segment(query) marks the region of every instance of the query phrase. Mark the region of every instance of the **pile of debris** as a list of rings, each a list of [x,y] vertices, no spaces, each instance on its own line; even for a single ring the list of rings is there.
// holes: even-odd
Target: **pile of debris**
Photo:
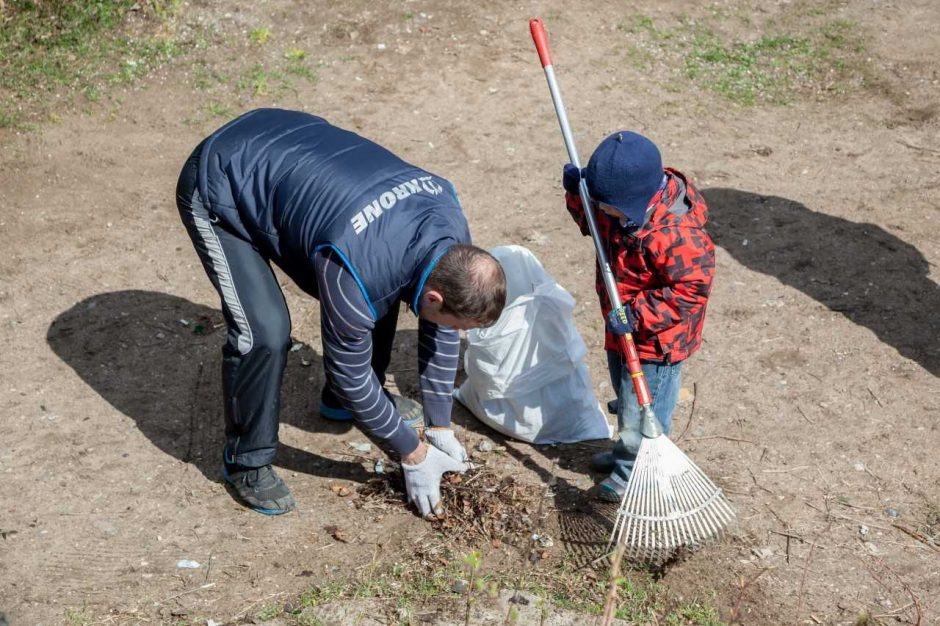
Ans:
[[[437,528],[447,531],[449,537],[466,541],[478,540],[507,542],[520,537],[528,538],[535,528],[541,527],[547,508],[541,501],[552,495],[544,485],[529,485],[520,483],[512,476],[500,476],[485,467],[471,470],[464,475],[450,474],[440,483],[444,513],[431,520]],[[403,495],[405,491],[402,475],[398,471],[377,476],[358,488],[359,499],[364,506],[377,501],[384,505],[406,506]]]

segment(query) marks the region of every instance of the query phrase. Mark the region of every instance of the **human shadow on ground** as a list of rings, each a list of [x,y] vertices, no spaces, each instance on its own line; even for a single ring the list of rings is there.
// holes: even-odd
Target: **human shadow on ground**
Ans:
[[[713,188],[702,191],[709,207],[709,231],[717,243],[748,269],[775,277],[782,282],[803,292],[828,308],[873,331],[881,341],[893,347],[903,356],[915,361],[936,377],[940,373],[940,288],[929,276],[929,265],[925,257],[913,246],[875,224],[856,222],[814,211],[796,201],[726,188]]]
[[[168,294],[149,291],[129,290],[98,294],[79,302],[55,318],[47,332],[47,341],[53,351],[95,391],[119,411],[134,420],[139,430],[163,452],[197,467],[210,480],[221,481],[221,452],[224,441],[224,424],[221,385],[221,350],[226,330],[221,311]],[[324,378],[321,355],[307,344],[295,344],[289,355],[282,388],[281,424],[290,424],[307,431],[337,435],[337,457],[348,452],[339,437],[356,428],[352,423],[331,422],[318,417],[317,405]],[[326,477],[364,482],[372,476],[359,461],[336,460],[281,443],[275,463],[288,470]],[[406,332],[399,331],[390,369],[406,370],[399,347],[414,339]]]

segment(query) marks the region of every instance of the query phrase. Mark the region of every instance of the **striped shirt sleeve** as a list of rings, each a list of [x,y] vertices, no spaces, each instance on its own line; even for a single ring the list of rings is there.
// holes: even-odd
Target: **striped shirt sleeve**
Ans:
[[[404,423],[394,405],[383,391],[371,366],[373,346],[372,333],[374,321],[368,306],[354,278],[334,251],[326,249],[317,254],[315,264],[321,307],[321,331],[323,346],[323,360],[328,384],[332,383],[334,391],[358,422],[376,436],[387,441],[401,455],[409,454],[417,448],[419,441],[415,430]]]
[[[418,339],[418,368],[425,422],[429,426],[450,427],[453,398],[452,395],[459,356],[460,340],[458,330],[420,319]]]

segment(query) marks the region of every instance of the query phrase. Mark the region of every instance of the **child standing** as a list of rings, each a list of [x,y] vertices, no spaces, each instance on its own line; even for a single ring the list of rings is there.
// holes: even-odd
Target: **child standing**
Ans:
[[[567,207],[584,235],[590,235],[577,187],[583,175],[594,204],[598,230],[619,291],[622,307],[613,310],[598,269],[596,288],[607,323],[605,345],[612,384],[617,393],[618,438],[612,450],[594,455],[590,464],[593,470],[609,474],[595,489],[598,499],[621,502],[641,442],[639,405],[617,336],[631,332],[653,400],[652,410],[668,435],[681,383],[681,364],[700,347],[706,306],[714,270],[714,244],[705,230],[707,207],[701,194],[681,172],[663,167],[660,153],[654,142],[634,132],[620,131],[605,138],[593,153],[586,168],[580,172],[572,163],[565,166],[563,176]]]

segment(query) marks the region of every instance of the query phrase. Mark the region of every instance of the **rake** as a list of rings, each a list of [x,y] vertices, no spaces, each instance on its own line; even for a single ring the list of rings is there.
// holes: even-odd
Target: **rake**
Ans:
[[[618,567],[621,556],[626,556],[632,560],[657,563],[667,560],[681,547],[698,545],[721,534],[734,519],[735,515],[718,487],[664,434],[652,410],[652,398],[645,379],[632,335],[628,333],[619,338],[640,407],[642,440],[626,492],[619,508],[608,546],[617,543],[613,564]],[[530,29],[546,78],[571,163],[580,168],[580,162],[556,79],[543,21],[537,18],[530,21]],[[598,232],[586,181],[582,177],[579,187],[580,196],[597,255],[597,260],[608,296],[613,307],[621,306],[619,293]]]

